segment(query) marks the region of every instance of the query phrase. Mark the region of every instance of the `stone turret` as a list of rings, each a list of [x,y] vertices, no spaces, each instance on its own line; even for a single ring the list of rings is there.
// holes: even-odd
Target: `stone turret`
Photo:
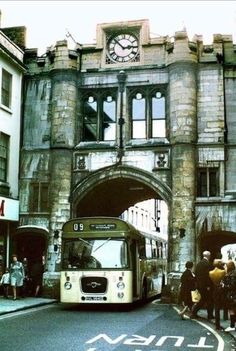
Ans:
[[[184,30],[182,31],[176,32],[174,38],[174,42],[168,41],[166,47],[166,51],[167,49],[168,54],[166,62],[167,65],[181,61],[183,62],[186,61],[197,62],[198,58],[197,49],[197,43],[195,42],[190,42],[186,31]]]
[[[51,205],[50,232],[53,237],[55,231],[61,228],[63,223],[70,217],[70,210],[69,197],[71,181],[71,176],[72,150],[75,144],[76,133],[77,101],[77,75],[76,62],[68,57],[69,52],[67,48],[67,41],[61,41],[56,44],[54,53],[53,68],[50,73],[52,87],[51,92],[51,146],[51,162],[50,201]],[[53,248],[52,255],[55,252]]]
[[[172,229],[173,235],[170,243],[172,252],[170,265],[172,271],[176,271],[183,270],[185,262],[190,259],[194,259],[195,254],[194,249],[195,243],[193,210],[194,206],[195,178],[195,151],[197,111],[196,109],[197,103],[197,63],[196,65],[197,56],[196,51],[190,48],[186,32],[177,32],[175,38],[175,43],[173,49],[173,53],[169,53],[169,83],[170,105],[170,139],[172,146],[172,169],[176,170],[172,174],[173,193],[172,212]]]
[[[78,44],[76,49],[72,50],[68,48],[68,44],[66,40],[62,40],[56,42],[55,46],[48,47],[43,55],[38,56],[38,49],[25,49],[25,62],[29,68],[30,74],[44,73],[49,72],[55,69],[79,69],[80,65],[80,57],[79,52],[80,50]]]

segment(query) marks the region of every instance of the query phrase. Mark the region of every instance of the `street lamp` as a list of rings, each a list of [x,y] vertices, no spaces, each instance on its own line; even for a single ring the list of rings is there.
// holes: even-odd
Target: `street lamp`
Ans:
[[[120,101],[120,110],[118,122],[119,126],[119,138],[118,155],[119,163],[121,163],[123,155],[124,155],[123,135],[123,126],[125,122],[124,118],[123,117],[123,95],[125,87],[125,84],[127,76],[126,72],[122,70],[117,75],[119,89]]]
[[[59,236],[59,232],[58,230],[54,230],[53,240],[53,244],[54,252],[57,252],[58,250],[58,244]]]

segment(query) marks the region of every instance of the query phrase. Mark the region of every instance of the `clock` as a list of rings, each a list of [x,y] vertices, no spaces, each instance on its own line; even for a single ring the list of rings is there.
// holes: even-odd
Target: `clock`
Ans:
[[[123,63],[133,61],[138,61],[139,57],[139,43],[138,39],[134,34],[126,33],[119,33],[109,38],[107,45],[107,55],[110,61],[110,62],[114,62]]]

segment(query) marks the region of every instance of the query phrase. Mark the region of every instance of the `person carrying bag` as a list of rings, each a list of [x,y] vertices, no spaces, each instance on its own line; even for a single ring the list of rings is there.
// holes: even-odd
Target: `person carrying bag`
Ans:
[[[225,329],[226,332],[234,331],[235,329],[236,315],[236,272],[235,265],[233,261],[229,261],[226,265],[226,274],[223,280],[222,281],[222,285],[224,290],[225,302],[227,309],[228,307],[230,318],[230,326]]]
[[[178,313],[183,320],[184,318],[184,314],[188,309],[191,310],[193,304],[192,297],[192,292],[195,288],[195,276],[192,270],[193,270],[193,262],[189,261],[187,261],[185,265],[186,269],[183,273],[181,277],[181,283],[180,290],[179,299],[183,306],[183,309]]]

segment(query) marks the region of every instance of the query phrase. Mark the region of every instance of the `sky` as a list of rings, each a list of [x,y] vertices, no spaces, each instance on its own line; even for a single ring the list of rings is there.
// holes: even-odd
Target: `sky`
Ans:
[[[149,21],[151,36],[173,36],[175,32],[186,28],[190,41],[195,34],[203,35],[203,40],[206,45],[212,43],[213,38],[213,34],[232,34],[234,43],[236,43],[236,1],[169,1],[149,0],[131,1],[127,0],[85,1],[76,0],[72,1],[43,0],[13,1],[9,0],[7,1],[0,1],[1,19],[1,27],[22,26],[26,26],[27,30],[27,48],[38,48],[38,54],[43,54],[47,48],[54,44],[59,40],[67,39],[69,47],[73,44],[73,40],[81,44],[92,44],[96,42],[96,26],[97,24],[128,20],[148,19]],[[68,31],[74,39],[68,36]]]

